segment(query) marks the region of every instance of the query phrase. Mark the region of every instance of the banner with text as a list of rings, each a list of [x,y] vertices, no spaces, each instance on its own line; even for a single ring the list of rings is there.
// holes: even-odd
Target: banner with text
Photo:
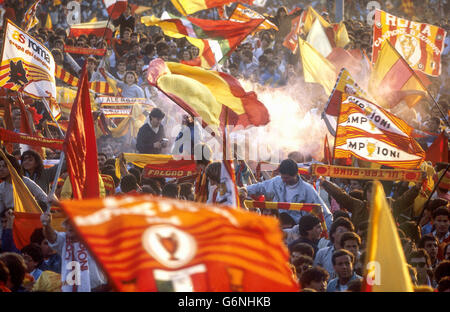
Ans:
[[[0,87],[22,92],[32,97],[51,97],[56,98],[56,88],[54,75],[55,71],[55,63],[51,52],[42,44],[36,39],[32,37],[9,20],[7,20],[5,30],[3,49],[0,66]]]

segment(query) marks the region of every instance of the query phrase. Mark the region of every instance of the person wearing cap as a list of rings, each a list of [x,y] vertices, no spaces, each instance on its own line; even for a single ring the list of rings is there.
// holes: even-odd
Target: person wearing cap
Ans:
[[[162,119],[165,117],[165,113],[161,109],[157,108],[153,108],[151,112],[147,118],[144,124],[139,130],[137,135],[136,144],[136,149],[139,153],[146,154],[160,154],[162,149],[167,146],[167,141],[163,125],[161,123]]]
[[[327,228],[331,226],[332,221],[332,216],[328,208],[325,203],[320,197],[312,185],[302,180],[298,173],[298,165],[291,159],[285,159],[280,163],[279,170],[280,175],[268,180],[247,186],[245,189],[248,195],[264,195],[267,201],[295,203],[300,203],[321,204]],[[287,212],[290,216],[294,218],[295,222],[299,222],[302,216],[309,215],[309,212],[288,210],[280,209],[280,212]]]

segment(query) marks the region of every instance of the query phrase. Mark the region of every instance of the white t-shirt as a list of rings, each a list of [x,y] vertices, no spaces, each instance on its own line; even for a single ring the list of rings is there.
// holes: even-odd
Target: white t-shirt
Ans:
[[[297,188],[300,181],[299,180],[296,184],[292,185],[286,185],[286,202],[292,202],[292,201],[294,197],[298,192]]]
[[[63,292],[70,292],[74,291],[74,284],[75,284],[77,292],[89,292],[94,288],[107,283],[105,276],[98,267],[93,258],[82,243],[78,242],[72,243],[74,254],[73,256],[71,246],[67,246],[66,233],[64,232],[57,232],[57,238],[54,244],[49,243],[49,246],[61,255],[62,265],[61,269],[62,289]],[[74,265],[73,261],[79,263]],[[86,259],[88,261],[82,261]],[[78,270],[74,268],[80,268]],[[77,282],[73,282],[74,279]]]

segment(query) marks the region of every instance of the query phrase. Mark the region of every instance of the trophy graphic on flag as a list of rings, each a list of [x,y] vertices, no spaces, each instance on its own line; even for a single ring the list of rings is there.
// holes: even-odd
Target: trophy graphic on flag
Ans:
[[[179,259],[174,256],[178,248],[178,240],[174,232],[168,237],[164,237],[158,234],[157,235],[158,239],[161,244],[166,250],[170,255],[169,261],[176,261]]]

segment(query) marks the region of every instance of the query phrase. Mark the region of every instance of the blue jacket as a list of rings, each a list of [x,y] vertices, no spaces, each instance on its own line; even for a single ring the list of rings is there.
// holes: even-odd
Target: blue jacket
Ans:
[[[266,197],[272,198],[271,201],[276,202],[287,202],[286,197],[286,185],[282,180],[280,176],[277,176],[269,180],[247,186],[246,188],[249,195],[263,195]],[[310,183],[304,182],[299,176],[299,182],[297,185],[297,193],[290,202],[295,203],[314,203],[322,205],[325,220],[328,230],[331,226],[332,221],[332,215],[329,209]],[[308,212],[298,211],[294,211],[281,209],[278,211],[288,213],[295,221],[297,224],[302,216],[308,214]]]
[[[340,288],[339,281],[339,277],[332,279],[328,284],[326,292],[337,292],[342,291]],[[349,282],[355,279],[360,279],[361,277],[354,272],[352,276],[349,281]]]

